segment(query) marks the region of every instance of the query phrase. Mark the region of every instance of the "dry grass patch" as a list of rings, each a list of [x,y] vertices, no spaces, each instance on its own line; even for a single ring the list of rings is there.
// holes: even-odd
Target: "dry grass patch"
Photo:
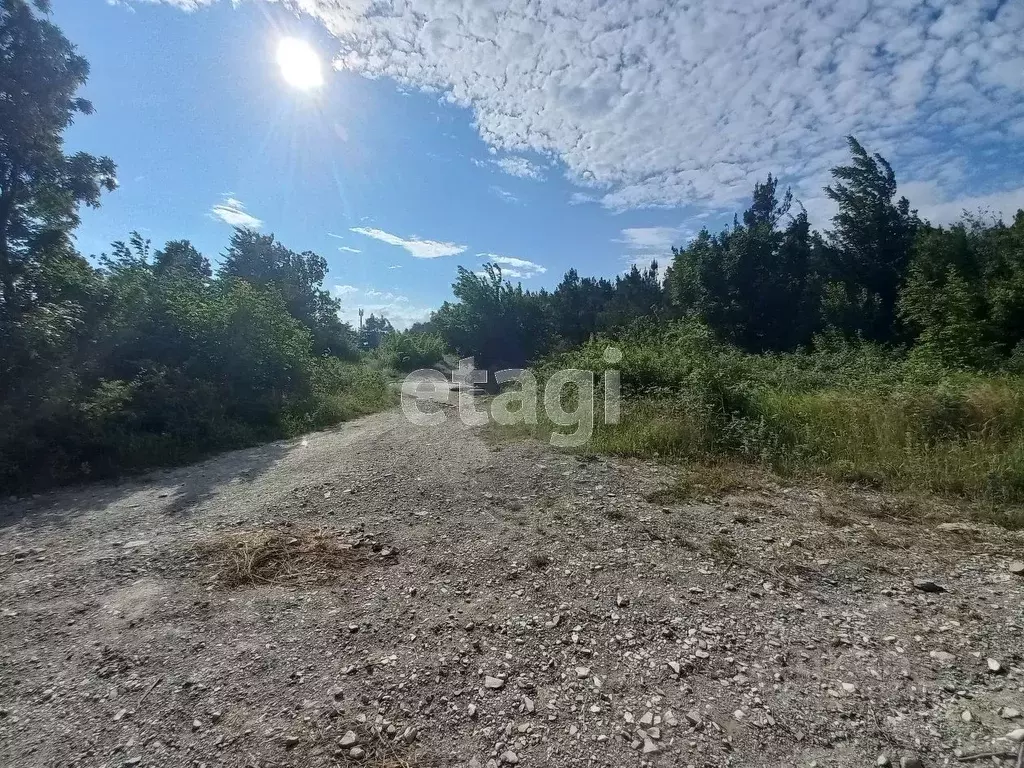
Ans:
[[[332,580],[338,572],[355,570],[365,562],[367,556],[353,544],[341,540],[336,532],[320,529],[315,531],[285,531],[269,530],[249,531],[225,535],[205,542],[198,547],[199,558],[213,571],[215,584],[229,588],[247,586],[312,583]]]
[[[735,493],[763,489],[777,486],[776,480],[770,473],[755,465],[736,462],[710,462],[690,465],[683,468],[673,485],[657,489],[646,495],[648,503],[665,504],[703,498],[718,498]]]

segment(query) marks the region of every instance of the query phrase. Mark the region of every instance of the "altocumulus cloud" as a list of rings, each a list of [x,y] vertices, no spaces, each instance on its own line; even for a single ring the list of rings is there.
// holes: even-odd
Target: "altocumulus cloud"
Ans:
[[[226,196],[221,203],[213,205],[210,211],[210,215],[234,227],[256,230],[262,228],[263,221],[247,212],[243,203],[234,197]]]
[[[696,0],[686,3],[653,3],[642,0],[550,0],[542,3],[441,0],[371,3],[366,0],[302,0],[301,8],[318,18],[340,41],[337,66],[373,77],[391,77],[402,85],[443,90],[451,102],[471,108],[480,134],[493,150],[508,153],[534,152],[561,159],[569,179],[592,192],[604,206],[614,209],[696,203],[719,208],[749,195],[753,182],[774,171],[801,193],[818,189],[831,165],[846,157],[842,138],[849,133],[893,159],[905,179],[936,180],[934,168],[988,151],[1019,160],[1024,128],[1024,4],[1016,0],[967,0],[926,3],[916,0]],[[1004,185],[1017,168],[1004,164],[991,179],[987,169],[955,183],[977,197]],[[206,5],[205,0],[166,0],[184,8]]]
[[[356,227],[349,231],[381,241],[394,246],[402,247],[413,256],[417,258],[435,258],[460,254],[466,250],[466,246],[453,243],[415,238],[407,239],[379,229],[372,228]]]

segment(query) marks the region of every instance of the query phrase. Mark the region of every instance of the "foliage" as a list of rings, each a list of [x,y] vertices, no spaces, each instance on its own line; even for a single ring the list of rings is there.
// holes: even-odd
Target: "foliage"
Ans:
[[[49,247],[61,247],[59,242],[78,223],[78,205],[97,205],[101,191],[115,188],[115,167],[111,159],[81,152],[67,156],[63,150],[63,132],[78,114],[90,114],[92,103],[75,95],[88,77],[89,66],[60,31],[25,0],[1,0],[0,5],[0,302],[0,310],[8,319],[20,310],[20,301],[25,295],[18,285],[31,265],[33,254]],[[35,3],[36,9],[45,10],[45,3]]]
[[[314,351],[313,331],[289,312],[289,303],[273,283],[263,286],[223,273],[210,280],[203,269],[167,268],[166,248],[151,259],[148,244],[135,234],[129,245],[117,243],[98,269],[69,253],[41,264],[40,301],[21,316],[9,337],[20,343],[22,355],[5,354],[4,397],[0,412],[0,484],[11,487],[51,484],[187,460],[217,450],[295,434],[388,406],[393,397],[383,374]],[[203,265],[202,257],[187,259],[187,265]]]
[[[436,335],[408,331],[388,334],[377,350],[377,356],[386,368],[396,371],[407,372],[430,367],[442,362],[446,350],[444,341]]]
[[[500,265],[488,263],[479,275],[459,266],[457,279],[452,290],[459,303],[446,302],[434,314],[431,321],[447,345],[461,356],[475,356],[477,368],[515,368],[543,351],[550,328],[542,296],[524,291],[521,285],[514,287],[507,280],[503,280]]]
[[[378,317],[372,314],[367,319],[360,330],[359,337],[359,344],[361,349],[368,351],[376,350],[390,335],[394,333],[394,328],[388,319],[382,316]]]
[[[765,183],[755,185],[752,206],[744,212],[742,223],[735,221],[731,230],[713,236],[705,228],[687,248],[676,249],[667,282],[673,300],[684,316],[704,319],[724,337],[746,349],[760,351],[792,349],[809,341],[813,331],[817,278],[813,268],[822,258],[823,245],[819,236],[811,231],[807,215],[803,210],[791,217],[792,195],[788,191],[781,200],[776,196],[777,180],[769,175]]]
[[[813,352],[753,355],[721,342],[700,322],[684,321],[660,330],[640,326],[612,339],[597,339],[574,351],[550,357],[538,369],[542,378],[560,367],[604,370],[603,353],[611,342],[624,353],[619,368],[624,402],[621,424],[597,424],[588,450],[626,455],[703,461],[738,460],[764,465],[782,474],[818,474],[840,480],[885,485],[891,488],[921,490],[1002,504],[1024,501],[1024,377],[952,371],[935,362],[868,343],[824,342]]]
[[[236,277],[264,287],[271,286],[282,295],[291,314],[303,322],[311,331],[315,350],[319,353],[329,353],[355,359],[355,337],[352,328],[339,319],[340,302],[321,287],[327,272],[326,259],[313,252],[296,253],[275,240],[274,235],[264,235],[242,228],[235,230],[223,259],[221,274],[228,277]]]

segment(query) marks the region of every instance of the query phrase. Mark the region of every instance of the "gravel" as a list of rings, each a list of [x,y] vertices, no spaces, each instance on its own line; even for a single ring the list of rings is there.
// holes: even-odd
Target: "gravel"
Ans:
[[[764,485],[714,498],[648,503],[651,492],[673,485],[675,469],[658,463],[573,457],[536,443],[497,444],[450,417],[442,427],[414,427],[393,411],[294,441],[276,443],[114,485],[80,487],[3,504],[0,524],[0,764],[15,766],[332,766],[354,764],[428,766],[835,766],[951,764],[955,750],[1008,752],[1013,713],[1024,709],[1024,582],[1009,567],[1024,542],[1021,535],[982,525],[949,530],[886,516],[888,501],[876,492]],[[295,544],[315,540],[352,554],[326,568],[283,572],[282,578],[231,588],[206,554],[213,543],[231,552],[267,531]],[[822,509],[837,506],[851,522],[838,529],[823,522]],[[923,591],[914,580],[928,579],[948,592]]]

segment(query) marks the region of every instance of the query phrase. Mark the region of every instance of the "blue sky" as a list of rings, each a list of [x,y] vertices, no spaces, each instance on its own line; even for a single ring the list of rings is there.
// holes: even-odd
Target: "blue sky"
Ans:
[[[951,220],[964,206],[1011,214],[1024,203],[1024,5],[999,0],[929,3],[907,0],[829,2],[718,0],[677,6],[640,0],[528,3],[517,0],[410,0],[385,6],[362,0],[302,0],[303,15],[279,2],[53,0],[53,17],[92,65],[87,94],[97,109],[69,132],[68,147],[111,156],[118,164],[120,186],[97,211],[85,211],[77,242],[85,254],[97,254],[135,228],[156,244],[185,237],[213,258],[224,249],[234,221],[273,233],[294,250],[315,250],[329,259],[329,286],[342,298],[346,320],[362,305],[405,327],[448,298],[457,265],[475,268],[496,255],[527,288],[553,287],[569,267],[608,277],[683,243],[703,225],[722,226],[768,170],[782,176],[821,225],[830,213],[820,191],[830,165],[845,158],[844,134],[853,133],[892,159],[911,202],[933,221]],[[274,54],[283,36],[308,40],[325,62],[324,87],[307,93],[285,83]]]

